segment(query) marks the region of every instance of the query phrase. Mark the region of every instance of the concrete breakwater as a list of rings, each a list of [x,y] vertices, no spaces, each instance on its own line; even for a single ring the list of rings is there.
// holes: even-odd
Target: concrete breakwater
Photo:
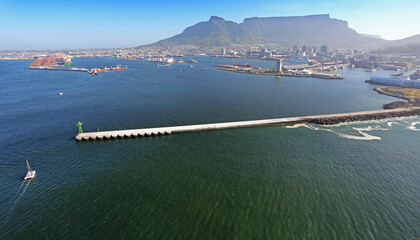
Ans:
[[[309,123],[325,125],[332,125],[345,122],[376,120],[388,118],[412,116],[420,115],[420,107],[414,107],[410,108],[403,108],[387,110],[381,110],[347,113],[323,115],[296,117],[271,119],[233,122],[206,124],[192,125],[168,127],[152,128],[136,129],[124,130],[80,133],[76,136],[76,141],[91,140],[106,140],[122,138],[142,137],[151,136],[158,136],[167,135],[175,133],[182,133],[200,131],[216,130],[220,129],[237,128],[251,127],[275,125],[279,125],[299,123]]]

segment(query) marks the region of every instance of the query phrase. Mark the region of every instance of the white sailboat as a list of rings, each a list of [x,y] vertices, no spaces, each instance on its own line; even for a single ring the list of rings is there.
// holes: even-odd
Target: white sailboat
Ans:
[[[24,178],[25,180],[35,178],[36,174],[36,171],[31,169],[31,168],[28,161],[26,160],[28,171],[25,177]]]

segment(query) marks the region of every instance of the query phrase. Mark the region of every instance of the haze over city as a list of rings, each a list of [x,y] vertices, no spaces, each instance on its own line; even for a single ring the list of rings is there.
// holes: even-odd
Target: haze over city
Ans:
[[[420,12],[420,4],[417,0],[385,1],[374,0],[370,1],[357,0],[351,1],[337,1],[331,0],[311,1],[307,0],[295,1],[213,1],[137,1],[126,1],[119,3],[111,1],[18,1],[2,0],[0,4],[0,49],[75,48],[92,48],[133,47],[145,44],[149,44],[182,32],[185,28],[198,22],[205,21],[212,15],[240,23],[247,17],[298,16],[317,14],[329,14],[333,18],[348,21],[350,27],[360,33],[378,35],[385,39],[391,40],[404,38],[420,33],[420,26],[418,22],[418,12]]]
[[[0,0],[0,214],[0,239],[86,239],[91,240],[146,239],[257,239],[420,239],[419,217],[420,181],[420,45],[419,0],[384,1],[374,0],[316,0],[150,1],[30,1]]]

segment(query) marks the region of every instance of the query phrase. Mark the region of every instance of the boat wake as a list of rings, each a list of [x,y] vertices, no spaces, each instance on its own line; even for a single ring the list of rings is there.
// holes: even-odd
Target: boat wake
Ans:
[[[5,221],[4,219],[3,225],[7,223],[10,218],[10,216],[19,202],[20,200],[26,192],[28,187],[31,182],[32,179],[31,179],[27,181],[23,181],[19,188],[14,197],[14,200],[12,205],[9,211],[5,216]],[[23,186],[23,191],[22,189]]]

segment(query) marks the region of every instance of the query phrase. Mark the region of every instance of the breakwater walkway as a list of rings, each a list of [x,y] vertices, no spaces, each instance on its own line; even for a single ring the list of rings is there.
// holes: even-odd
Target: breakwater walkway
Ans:
[[[246,121],[206,124],[180,126],[138,129],[94,132],[79,133],[76,137],[76,141],[89,140],[98,140],[136,137],[157,136],[167,135],[177,133],[182,133],[200,131],[216,130],[220,129],[237,128],[251,127],[301,123],[310,123],[324,125],[332,125],[347,122],[361,121],[376,120],[388,118],[413,116],[420,115],[420,107],[413,107],[411,108],[402,108],[387,110],[381,110],[345,113],[335,114],[295,117],[271,119]]]

